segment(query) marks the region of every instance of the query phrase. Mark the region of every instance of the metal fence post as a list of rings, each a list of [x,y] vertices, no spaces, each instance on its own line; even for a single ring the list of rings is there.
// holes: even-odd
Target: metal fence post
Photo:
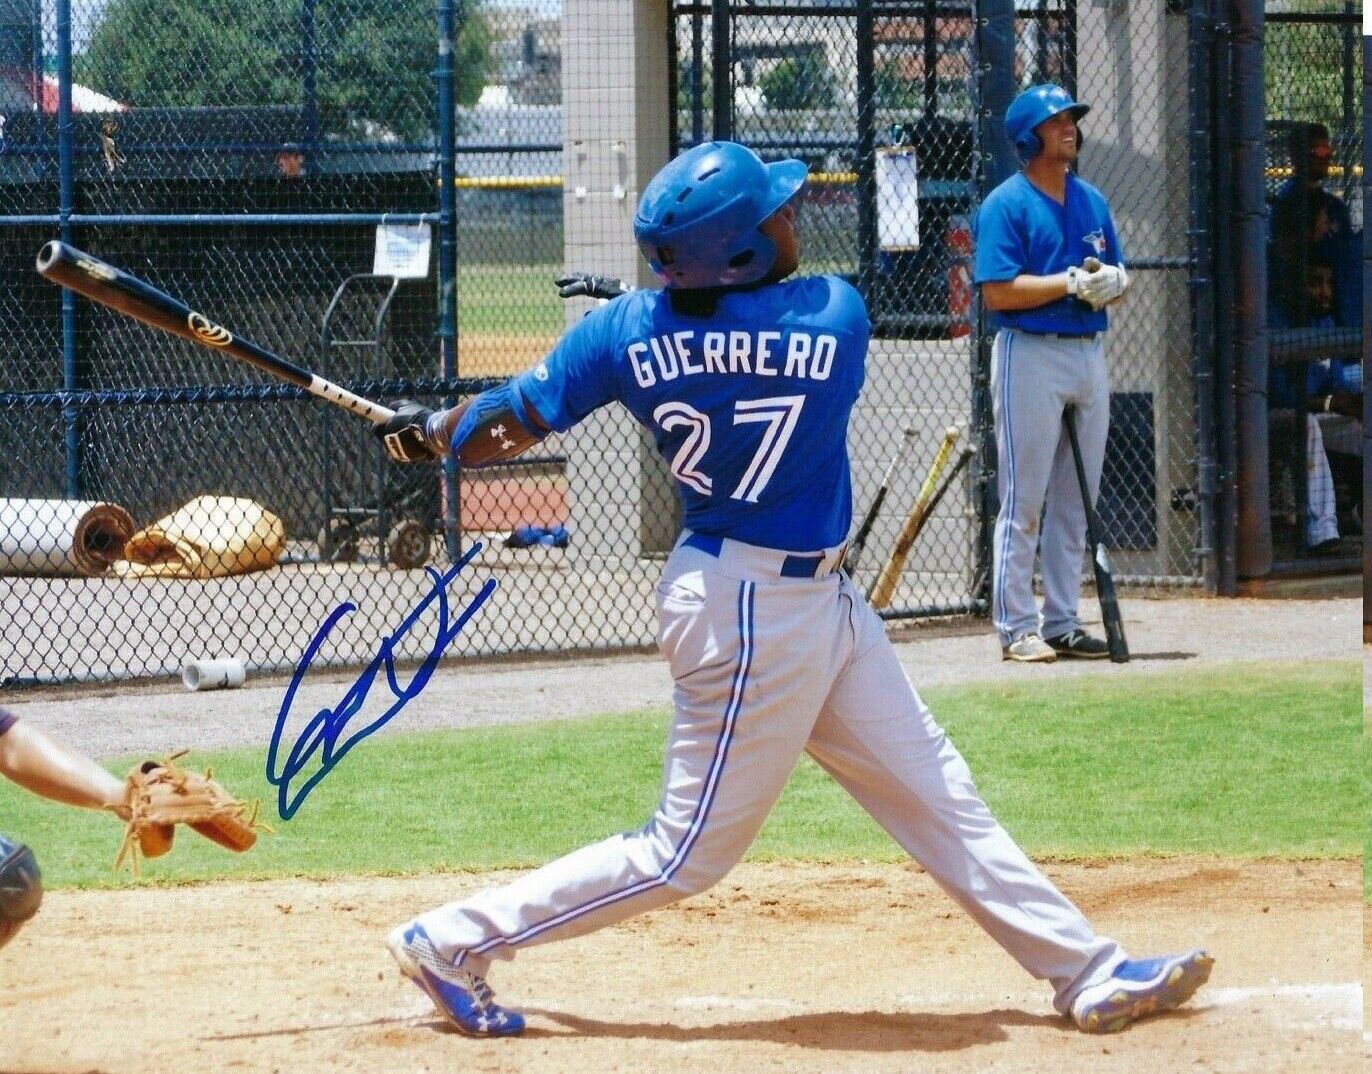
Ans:
[[[856,152],[855,169],[857,176],[858,248],[857,285],[864,298],[870,305],[874,283],[874,262],[876,245],[875,124],[874,23],[873,0],[857,0],[855,25],[856,39]]]
[[[730,0],[711,0],[711,79],[712,101],[712,138],[719,140],[730,140],[733,136],[732,41]]]
[[[1015,0],[978,0],[974,6],[973,61],[975,122],[974,127],[978,204],[999,184],[1019,169],[1017,158],[1004,131],[1003,116],[1018,87],[1015,72]],[[997,464],[990,386],[993,338],[988,318],[978,296],[975,300],[976,315],[971,377],[972,421],[979,435],[974,502],[980,515],[972,598],[989,603],[991,596],[992,547],[999,494],[994,486]]]
[[[1243,579],[1269,576],[1273,559],[1269,470],[1266,237],[1267,221],[1265,190],[1264,0],[1243,0],[1233,5],[1234,128],[1234,248],[1236,377],[1235,383],[1238,429],[1238,573]]]
[[[437,0],[438,50],[436,71],[439,235],[438,239],[437,294],[439,305],[437,322],[442,378],[450,380],[456,377],[457,274],[457,218],[455,172],[456,117],[455,113],[454,58],[456,44],[457,0]],[[460,489],[454,460],[450,457],[443,460],[443,534],[449,558],[456,560],[461,554],[461,531]],[[455,405],[456,399],[448,396],[444,401],[445,406]]]
[[[72,243],[71,216],[75,210],[74,180],[74,126],[72,100],[71,0],[56,0],[56,53],[58,86],[57,127],[59,237],[63,242]],[[82,493],[82,468],[80,434],[80,408],[69,402],[63,406],[65,460],[66,464],[66,497],[79,500]],[[75,293],[64,287],[61,294],[61,321],[64,392],[74,392],[78,385]]]
[[[1232,481],[1232,474],[1220,474],[1216,452],[1215,419],[1216,396],[1215,311],[1212,211],[1214,184],[1211,151],[1214,109],[1213,92],[1214,37],[1213,0],[1192,0],[1188,12],[1188,114],[1190,287],[1192,310],[1192,371],[1196,392],[1197,507],[1200,525],[1199,556],[1207,590],[1216,591],[1219,584],[1219,550],[1222,542],[1232,547],[1232,534],[1222,534],[1217,526],[1216,511],[1220,480]]]
[[[313,174],[317,165],[320,130],[317,85],[317,33],[316,0],[302,0],[301,13],[302,85],[305,119],[304,169],[307,174]]]
[[[703,20],[699,12],[691,15],[691,58],[690,81],[691,129],[692,145],[699,145],[704,139],[704,65]],[[679,148],[674,142],[673,149]]]

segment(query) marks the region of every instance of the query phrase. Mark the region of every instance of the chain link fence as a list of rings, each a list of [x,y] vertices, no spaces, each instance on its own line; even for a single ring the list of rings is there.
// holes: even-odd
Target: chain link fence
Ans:
[[[1362,316],[1362,117],[1359,6],[1343,2],[1273,2],[1266,5],[1267,187],[1270,226],[1268,311],[1270,375],[1268,388],[1271,518],[1274,557],[1280,570],[1357,569],[1362,552]]]
[[[895,468],[886,502],[854,571],[858,584],[872,590],[948,429],[957,429],[962,444],[975,442],[969,392],[973,359],[970,214],[975,204],[969,16],[951,5],[902,5],[908,12],[861,24],[855,7],[839,5],[733,5],[727,21],[716,21],[710,5],[682,4],[676,8],[677,149],[711,138],[720,119],[713,111],[716,81],[730,81],[730,134],[771,160],[795,156],[810,165],[810,178],[799,203],[803,271],[834,273],[851,280],[866,297],[874,329],[863,393],[849,428],[856,517],[861,518],[894,460]],[[888,615],[970,612],[982,607],[975,593],[976,549],[971,466],[963,470],[920,536],[885,610]],[[727,29],[727,46],[720,51],[715,34]]]
[[[457,656],[620,649],[653,642],[653,584],[680,525],[672,483],[643,433],[613,407],[510,464],[477,473],[390,466],[361,422],[232,362],[59,291],[32,271],[37,248],[57,236],[180,297],[215,321],[370,398],[440,405],[531,365],[589,304],[560,301],[551,280],[566,268],[646,279],[631,236],[632,209],[651,162],[719,134],[752,144],[769,159],[798,155],[812,168],[800,209],[805,269],[845,275],[865,294],[875,328],[865,389],[850,430],[858,518],[895,459],[893,485],[855,573],[864,588],[875,583],[947,429],[982,453],[957,475],[914,549],[884,610],[891,617],[983,610],[995,460],[987,454],[986,349],[971,281],[971,219],[986,172],[976,12],[963,2],[595,4],[582,0],[447,0],[434,4],[259,0],[206,12],[180,0],[16,4],[0,35],[0,254],[10,282],[0,306],[0,680],[15,684],[173,675],[189,657],[238,656],[253,670],[291,670],[334,612],[313,663],[363,666],[379,654],[420,661],[444,641],[431,569],[445,578],[450,621],[494,579],[497,588],[444,651]],[[1134,282],[1106,345],[1114,395],[1101,507],[1118,574],[1145,593],[1206,583],[1199,523],[1188,216],[1187,18],[1180,8],[1038,0],[1018,5],[1014,82],[1060,81],[1090,105],[1080,171],[1110,198]],[[1274,118],[1325,121],[1338,154],[1351,154],[1349,117],[1274,108]],[[454,47],[435,47],[449,19]]]
[[[802,216],[809,269],[842,273],[865,293],[875,329],[868,381],[851,436],[857,509],[869,502],[907,427],[917,434],[872,540],[877,550],[890,550],[947,426],[960,427],[966,440],[990,448],[990,406],[975,386],[987,378],[985,340],[973,306],[970,227],[986,155],[978,143],[977,12],[964,2],[860,4],[732,4],[725,20],[711,4],[677,5],[678,141],[682,148],[711,135],[716,81],[730,78],[732,136],[774,156],[800,156],[813,168]],[[1187,23],[1184,10],[1138,12],[1061,0],[1018,5],[1014,51],[1016,85],[1058,81],[1095,108],[1085,120],[1081,171],[1111,202],[1134,283],[1129,301],[1116,309],[1107,350],[1112,385],[1111,426],[1099,507],[1119,577],[1143,592],[1202,584],[1204,548],[1197,513],[1197,451],[1189,304],[1187,82],[1174,74],[1186,69]],[[987,591],[984,517],[993,514],[994,460],[986,456],[948,496],[911,556],[893,610],[980,609]],[[723,66],[713,37],[723,29],[730,35]],[[866,563],[869,583],[883,556]]]

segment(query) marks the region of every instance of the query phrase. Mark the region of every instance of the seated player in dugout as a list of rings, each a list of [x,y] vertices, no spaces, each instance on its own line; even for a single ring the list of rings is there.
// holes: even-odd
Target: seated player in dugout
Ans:
[[[1344,199],[1325,187],[1333,161],[1333,151],[1328,128],[1322,123],[1298,122],[1290,128],[1287,145],[1292,174],[1278,188],[1271,200],[1271,235],[1273,246],[1285,265],[1312,257],[1329,265],[1332,273],[1332,297],[1329,311],[1335,325],[1353,327],[1362,325],[1362,231],[1353,231],[1350,209]],[[1278,284],[1275,272],[1269,272],[1269,279]],[[1295,280],[1303,279],[1303,271],[1297,271]]]
[[[1296,387],[1305,375],[1306,543],[1311,551],[1337,551],[1339,537],[1362,534],[1363,373],[1361,360],[1324,359],[1291,363],[1272,363],[1269,369],[1268,398],[1271,409],[1270,456],[1274,478],[1274,512],[1279,494],[1291,501],[1290,474],[1295,459],[1296,410],[1300,402]],[[1273,329],[1305,328],[1328,329],[1334,328],[1335,283],[1330,253],[1321,249],[1291,250],[1274,244],[1269,251],[1270,276],[1268,322]]]
[[[508,883],[425,912],[391,930],[386,943],[403,971],[459,1030],[480,1036],[514,1035],[525,1028],[522,1014],[497,1004],[485,978],[492,964],[544,942],[582,935],[711,887],[743,857],[804,751],[829,772],[1028,973],[1051,984],[1056,1009],[1089,1033],[1119,1031],[1136,1018],[1182,1004],[1208,978],[1213,960],[1202,950],[1136,961],[1102,935],[1023,853],[979,798],[965,762],[913,688],[878,616],[839,566],[852,517],[847,427],[863,381],[871,325],[860,293],[837,276],[800,276],[796,202],[808,174],[800,160],[766,163],[742,144],[711,141],[668,163],[643,191],[634,224],[640,248],[663,287],[626,293],[585,316],[536,367],[452,409],[435,413],[407,403],[376,432],[397,462],[424,462],[452,455],[468,467],[510,457],[616,401],[649,429],[678,486],[685,526],[657,585],[658,640],[675,682],[661,802],[644,827],[583,848]]]

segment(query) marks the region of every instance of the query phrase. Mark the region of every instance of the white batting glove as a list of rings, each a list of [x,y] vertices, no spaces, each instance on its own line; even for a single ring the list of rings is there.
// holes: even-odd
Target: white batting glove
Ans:
[[[1068,296],[1079,296],[1080,287],[1088,275],[1087,270],[1081,267],[1073,266],[1066,269],[1066,287]]]
[[[1110,303],[1119,299],[1127,288],[1129,283],[1127,274],[1122,267],[1102,264],[1094,258],[1088,258],[1083,267],[1085,273],[1079,278],[1076,295],[1080,299],[1086,302],[1095,310],[1099,310]]]

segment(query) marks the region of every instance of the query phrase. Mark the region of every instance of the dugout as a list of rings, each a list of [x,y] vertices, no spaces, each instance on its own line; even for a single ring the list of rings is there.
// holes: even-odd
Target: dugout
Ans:
[[[0,152],[0,213],[29,218],[0,231],[0,270],[15,283],[0,300],[0,388],[7,406],[27,409],[25,420],[0,422],[0,452],[11,461],[6,494],[29,497],[97,496],[123,504],[139,521],[149,521],[204,493],[251,496],[282,517],[290,537],[312,539],[321,529],[324,481],[331,481],[336,503],[375,501],[375,445],[356,421],[308,402],[283,398],[277,384],[245,367],[82,300],[64,326],[61,292],[35,275],[32,262],[40,245],[58,234],[61,169],[53,117],[31,112],[10,118]],[[298,108],[152,108],[75,116],[70,241],[183,299],[263,345],[344,383],[438,377],[436,260],[431,257],[428,278],[401,280],[383,327],[380,368],[367,350],[347,361],[320,352],[321,319],[337,287],[347,276],[372,269],[377,216],[432,212],[436,200],[432,157],[421,153],[310,152],[299,140],[301,116]],[[429,472],[419,495],[424,513],[437,517],[438,476]]]

